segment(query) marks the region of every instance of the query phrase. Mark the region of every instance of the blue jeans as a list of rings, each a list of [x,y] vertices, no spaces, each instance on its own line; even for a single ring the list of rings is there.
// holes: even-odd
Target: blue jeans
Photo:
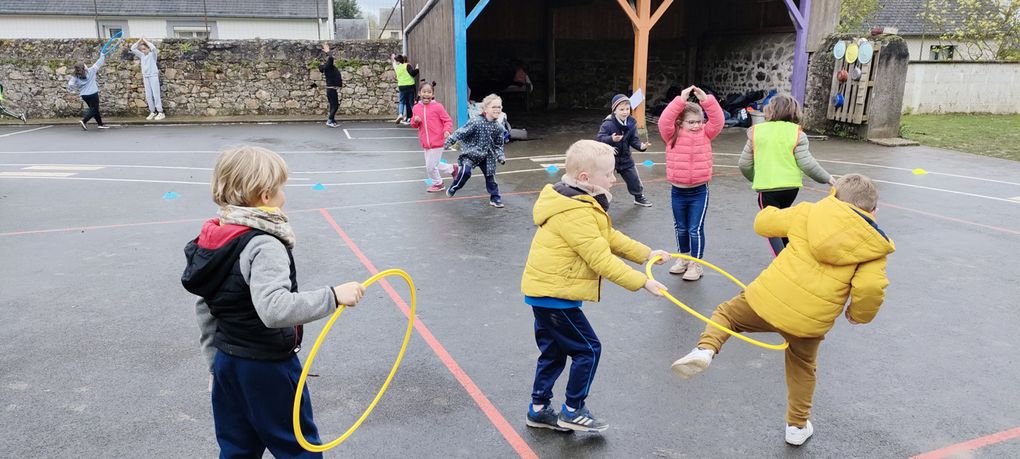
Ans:
[[[214,358],[212,401],[216,437],[221,450],[220,459],[261,458],[267,447],[275,458],[321,458],[323,454],[309,452],[303,449],[297,441],[292,425],[292,406],[297,384],[302,368],[301,363],[295,354],[283,361],[254,360],[234,357],[219,351]],[[312,444],[321,443],[314,423],[309,391],[305,385],[301,405],[301,421],[303,433]]]
[[[532,307],[535,319],[535,334],[536,342],[541,353],[538,359],[532,395],[532,404],[548,406],[551,402],[555,383],[565,367],[568,358],[572,359],[566,390],[566,405],[578,409],[583,407],[596,371],[601,353],[601,343],[580,308],[558,309],[538,307]]]
[[[693,258],[703,258],[705,244],[704,223],[707,212],[709,196],[708,184],[691,188],[682,188],[673,186],[671,196],[677,245],[679,253],[690,253]]]

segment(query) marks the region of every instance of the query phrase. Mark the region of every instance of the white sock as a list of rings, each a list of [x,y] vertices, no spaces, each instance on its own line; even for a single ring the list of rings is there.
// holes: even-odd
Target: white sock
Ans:
[[[566,407],[567,411],[571,412],[575,412],[576,410],[576,408],[571,407],[567,405],[563,405]]]
[[[537,413],[541,411],[541,410],[545,408],[545,405],[540,405],[532,404],[531,407],[532,407],[532,411]]]

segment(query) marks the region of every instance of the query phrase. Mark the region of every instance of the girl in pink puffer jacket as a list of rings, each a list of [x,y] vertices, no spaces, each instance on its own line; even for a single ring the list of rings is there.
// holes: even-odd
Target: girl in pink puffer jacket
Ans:
[[[678,251],[699,259],[703,257],[705,243],[704,224],[709,198],[708,184],[712,176],[712,156],[711,141],[721,132],[724,122],[723,113],[716,99],[695,86],[691,86],[685,90],[669,104],[660,117],[658,124],[660,134],[666,145],[666,158],[667,178],[672,185],[672,207]],[[700,264],[679,259],[669,271],[674,274],[683,274],[683,280],[696,281],[702,277],[703,269]],[[698,104],[687,102],[692,91],[698,100]],[[706,123],[705,111],[709,115]]]
[[[421,102],[415,105],[412,110],[412,117],[410,125],[419,130],[419,139],[424,150],[426,174],[430,185],[426,192],[440,192],[445,190],[441,173],[448,173],[455,177],[459,166],[441,162],[445,139],[453,132],[452,120],[442,104],[434,100],[434,83],[422,83],[419,92]]]

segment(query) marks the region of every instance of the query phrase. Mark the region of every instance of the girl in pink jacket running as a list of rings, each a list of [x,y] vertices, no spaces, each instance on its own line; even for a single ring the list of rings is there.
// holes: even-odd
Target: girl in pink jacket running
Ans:
[[[446,190],[440,173],[448,173],[455,177],[459,166],[441,162],[445,139],[453,132],[452,120],[442,104],[434,100],[434,82],[422,84],[419,91],[420,102],[413,107],[412,112],[411,126],[418,129],[420,142],[424,149],[425,165],[427,177],[430,184],[426,191],[431,193]]]
[[[712,156],[711,141],[721,132],[724,122],[723,113],[716,99],[695,86],[690,86],[672,101],[663,112],[658,124],[660,134],[666,145],[666,158],[667,178],[672,185],[672,207],[678,251],[699,259],[703,257],[705,243],[704,224],[709,198],[708,184],[712,176]],[[702,277],[703,269],[700,264],[679,259],[669,271],[674,274],[683,274],[683,280],[696,281]],[[698,98],[699,104],[687,102],[692,92]],[[707,123],[704,116],[707,111]]]

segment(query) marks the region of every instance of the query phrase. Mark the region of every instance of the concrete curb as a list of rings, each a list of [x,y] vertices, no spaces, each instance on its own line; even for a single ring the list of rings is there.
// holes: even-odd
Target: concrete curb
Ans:
[[[147,120],[143,117],[104,117],[104,121],[109,124],[150,126],[161,125],[185,125],[189,124],[206,125],[260,124],[269,123],[325,123],[325,116],[234,116],[212,117],[195,117],[191,116],[179,117],[168,117],[160,121]],[[0,126],[53,125],[78,125],[79,118],[29,119],[26,124],[18,120],[6,119],[0,120]],[[355,116],[336,116],[337,123],[351,122],[392,121],[395,117],[391,115],[359,115]]]

